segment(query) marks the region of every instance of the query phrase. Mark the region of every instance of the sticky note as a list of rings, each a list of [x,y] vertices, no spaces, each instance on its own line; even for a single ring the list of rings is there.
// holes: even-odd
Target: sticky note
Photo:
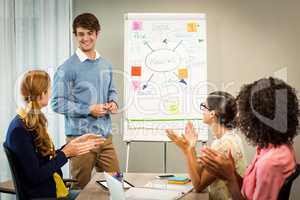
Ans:
[[[186,79],[188,76],[188,69],[186,68],[182,68],[178,69],[178,75],[179,79]]]
[[[140,90],[141,86],[141,81],[139,80],[132,80],[132,84],[134,91],[136,91]]]
[[[193,22],[189,23],[187,23],[187,32],[197,32],[197,23]]]
[[[141,76],[141,66],[132,66],[131,69],[131,76]]]
[[[168,178],[168,180],[173,181],[189,181],[190,179],[186,177],[175,177],[177,176]]]
[[[169,114],[175,114],[179,112],[178,104],[173,102],[174,103],[169,103],[167,106],[167,110]]]
[[[135,31],[139,30],[142,30],[142,22],[140,21],[133,21],[132,24],[132,30],[137,30]]]
[[[185,184],[189,182],[191,180],[189,178],[185,177],[170,177],[172,178],[168,178],[168,184]]]

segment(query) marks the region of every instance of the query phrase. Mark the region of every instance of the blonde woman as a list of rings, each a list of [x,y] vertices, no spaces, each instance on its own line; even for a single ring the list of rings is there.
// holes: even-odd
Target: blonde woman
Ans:
[[[78,192],[68,191],[62,180],[62,174],[61,167],[68,162],[68,158],[84,154],[97,147],[105,141],[101,138],[93,134],[87,134],[80,137],[63,146],[61,149],[55,150],[52,142],[47,130],[47,120],[41,109],[47,105],[51,94],[50,81],[49,75],[45,71],[37,70],[32,70],[25,74],[21,83],[21,94],[26,104],[24,108],[18,109],[17,114],[11,122],[8,129],[5,143],[6,147],[13,151],[17,158],[19,167],[18,169],[22,171],[20,180],[25,188],[26,196],[30,199],[52,198],[75,199]]]

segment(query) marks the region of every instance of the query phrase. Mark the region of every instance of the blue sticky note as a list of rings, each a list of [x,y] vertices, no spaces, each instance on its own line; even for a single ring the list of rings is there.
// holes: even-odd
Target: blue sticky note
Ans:
[[[168,178],[169,181],[183,181],[181,182],[189,181],[189,178],[185,177],[175,177],[177,176]]]

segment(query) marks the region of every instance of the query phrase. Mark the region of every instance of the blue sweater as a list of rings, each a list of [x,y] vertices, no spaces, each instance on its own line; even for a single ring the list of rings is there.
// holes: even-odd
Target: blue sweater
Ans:
[[[50,160],[49,156],[43,156],[37,152],[34,143],[34,134],[26,129],[23,122],[17,114],[10,124],[7,132],[5,144],[10,149],[15,153],[20,165],[20,169],[22,170],[21,176],[21,181],[25,188],[26,194],[30,199],[35,198],[56,198],[56,186],[53,177],[53,173],[56,172],[62,176],[61,167],[67,162],[67,158],[63,152],[59,150],[56,151],[56,157]]]
[[[95,104],[103,104],[112,101],[117,102],[117,92],[113,84],[112,77],[112,69],[111,65],[101,57],[95,60],[90,60],[88,59],[83,62],[80,61],[76,53],[75,53],[59,67],[54,76],[53,91],[51,105],[53,110],[65,116],[65,134],[68,136],[80,135],[91,132],[107,137],[112,132],[111,119],[110,115],[108,114],[102,117],[96,118],[89,114],[89,106]]]

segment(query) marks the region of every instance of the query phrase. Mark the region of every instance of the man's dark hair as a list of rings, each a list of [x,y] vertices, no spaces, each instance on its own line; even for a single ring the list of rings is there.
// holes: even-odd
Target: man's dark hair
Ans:
[[[241,89],[237,98],[238,112],[238,118],[237,116],[238,125],[242,132],[251,143],[261,148],[267,147],[271,144],[275,146],[275,147],[282,144],[292,144],[293,140],[297,133],[299,123],[298,121],[299,113],[298,100],[296,94],[295,89],[293,88],[283,81],[279,79],[270,77],[271,78],[263,78],[250,84],[244,85]]]
[[[74,19],[73,24],[73,32],[75,35],[77,34],[76,29],[79,27],[85,28],[89,30],[96,31],[96,32],[100,31],[101,28],[98,20],[96,16],[90,13],[84,13],[79,15]]]
[[[214,110],[219,123],[230,129],[235,128],[236,124],[235,122],[235,118],[237,111],[237,109],[235,99],[232,95],[226,92],[220,91],[217,91],[210,93],[207,98],[207,105],[209,110]]]

